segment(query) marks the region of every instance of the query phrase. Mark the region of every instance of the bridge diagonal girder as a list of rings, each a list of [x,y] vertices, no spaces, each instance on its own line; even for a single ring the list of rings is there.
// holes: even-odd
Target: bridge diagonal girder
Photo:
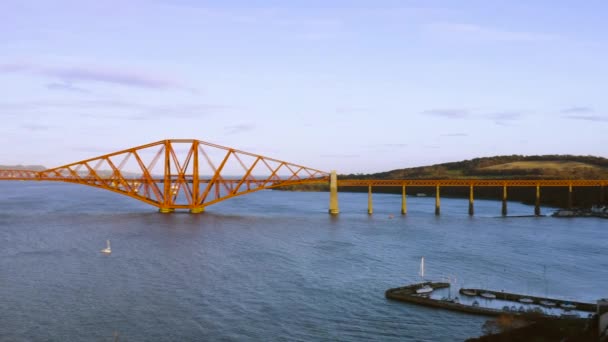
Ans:
[[[139,155],[137,151],[133,151],[133,156],[134,156],[138,166],[142,172],[143,177],[142,181],[145,185],[144,186],[145,191],[144,192],[144,196],[147,198],[151,198],[150,189],[152,190],[152,194],[156,197],[156,202],[161,203],[163,195],[161,193],[160,188],[156,182],[153,179],[148,169]],[[154,165],[158,159],[160,154],[160,150],[153,160],[150,165]]]
[[[112,169],[112,173],[109,180],[105,183],[112,185],[112,182],[117,182],[122,185],[125,190],[129,192],[133,191],[133,186],[128,182],[123,177],[120,172],[120,166],[117,168],[111,159],[106,157],[101,159],[100,162],[104,162]],[[129,153],[124,156],[123,160],[127,160],[131,154]],[[99,164],[103,166],[103,163]]]
[[[251,177],[251,173],[261,159],[262,158],[258,156],[255,160],[251,166],[246,172],[244,176],[240,181],[233,189],[231,193],[231,195],[235,195],[246,180],[255,180],[255,178]],[[243,167],[245,167],[244,164]]]

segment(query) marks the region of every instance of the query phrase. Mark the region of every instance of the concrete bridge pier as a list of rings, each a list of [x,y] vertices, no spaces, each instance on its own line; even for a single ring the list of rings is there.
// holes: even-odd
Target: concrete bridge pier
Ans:
[[[573,205],[573,193],[572,184],[569,184],[568,189],[568,201],[567,206],[568,204],[568,209],[572,209]]]
[[[330,195],[329,212],[331,215],[335,215],[339,214],[338,198],[337,179],[336,171],[332,170],[330,174]]]
[[[600,187],[600,205],[604,205],[606,204],[605,197],[605,188],[603,184]]]
[[[470,184],[469,204],[469,207],[468,212],[470,216],[474,215],[474,186]]]
[[[402,215],[406,215],[407,213],[406,192],[406,187],[404,184],[402,187],[402,198],[401,213]]]
[[[507,186],[505,185],[503,185],[502,205],[502,216],[507,216]]]
[[[196,207],[198,208],[194,208],[190,209],[190,213],[195,214],[201,213],[205,211],[204,207]]]
[[[536,193],[535,206],[534,213],[536,216],[540,216],[540,185],[537,184],[536,187]]]
[[[436,194],[435,211],[435,215],[440,215],[440,187],[438,184],[436,187]]]
[[[159,212],[165,214],[171,213],[175,211],[174,210],[173,208],[159,208]]]
[[[372,215],[373,214],[373,210],[372,193],[372,187],[370,184],[368,187],[368,215]]]

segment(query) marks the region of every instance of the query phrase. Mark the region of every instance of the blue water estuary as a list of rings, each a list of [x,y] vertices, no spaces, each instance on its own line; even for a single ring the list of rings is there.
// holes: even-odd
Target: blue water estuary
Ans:
[[[39,182],[0,182],[0,341],[112,341],[117,334],[121,341],[449,341],[459,341],[479,335],[486,318],[385,300],[384,290],[419,281],[420,257],[425,257],[427,280],[455,279],[455,286],[477,287],[590,302],[608,295],[605,285],[608,281],[608,220],[596,218],[500,217],[500,202],[475,200],[475,217],[467,216],[468,200],[442,198],[441,216],[434,216],[434,197],[408,197],[408,216],[399,215],[401,195],[374,194],[374,215],[367,215],[367,193],[339,193],[341,214],[334,218],[327,214],[329,193],[263,191],[217,203],[198,216],[186,213],[160,214],[154,208],[130,198],[102,190],[79,185]],[[509,201],[509,215],[532,215],[533,207]],[[106,240],[112,241],[112,255],[102,255]],[[551,214],[551,208],[542,208],[543,214]]]

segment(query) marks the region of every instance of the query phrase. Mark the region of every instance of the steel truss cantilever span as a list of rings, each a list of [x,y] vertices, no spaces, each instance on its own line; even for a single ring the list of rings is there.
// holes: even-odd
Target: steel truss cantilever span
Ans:
[[[16,170],[0,170],[0,180],[36,180],[69,182],[97,187],[129,196],[157,207],[163,212],[168,212],[178,209],[189,209],[193,212],[202,212],[206,206],[237,196],[261,190],[283,186],[310,183],[326,183],[329,179],[329,174],[319,170],[193,139],[170,139],[120,151],[42,171]]]

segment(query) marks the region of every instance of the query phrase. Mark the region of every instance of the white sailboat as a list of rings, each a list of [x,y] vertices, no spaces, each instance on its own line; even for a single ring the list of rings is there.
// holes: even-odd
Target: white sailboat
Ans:
[[[434,290],[433,289],[429,284],[425,284],[417,289],[416,288],[416,293],[419,294],[428,294],[432,292]],[[424,257],[421,258],[420,271],[420,275],[423,282],[424,282]]]
[[[107,242],[106,245],[107,245],[106,248],[102,249],[101,252],[102,253],[107,254],[111,254],[111,250],[110,241],[108,240],[105,241]]]

